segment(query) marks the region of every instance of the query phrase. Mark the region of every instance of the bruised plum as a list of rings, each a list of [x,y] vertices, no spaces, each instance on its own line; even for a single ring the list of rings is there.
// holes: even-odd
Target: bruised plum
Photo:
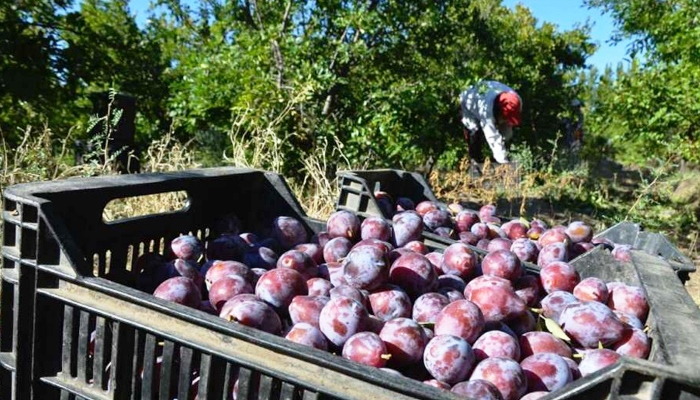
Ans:
[[[540,281],[545,292],[550,293],[561,290],[562,291],[573,292],[574,288],[580,283],[580,276],[574,267],[565,262],[556,261],[548,264],[540,270]]]
[[[484,221],[489,219],[495,216],[497,208],[494,204],[486,204],[481,207],[480,208],[478,213],[481,220]]]
[[[598,278],[594,277],[589,277],[580,281],[574,288],[573,293],[575,297],[581,301],[596,301],[606,304],[608,297],[608,290],[605,282]]]
[[[361,224],[361,240],[372,239],[376,239],[388,242],[391,240],[392,234],[392,230],[391,226],[387,221],[380,217],[370,216],[365,219]]]
[[[334,345],[341,348],[349,338],[355,334],[364,330],[367,322],[368,316],[367,311],[363,305],[355,300],[348,297],[338,297],[330,300],[323,308],[319,317],[319,325],[320,329],[329,341]]]
[[[285,252],[278,259],[277,264],[277,268],[287,268],[295,270],[303,276],[305,281],[314,277],[318,276],[318,266],[308,254],[302,251],[292,249]]]
[[[566,343],[549,332],[539,331],[530,331],[520,336],[519,341],[521,352],[523,358],[539,353],[552,353],[557,354],[563,357],[572,358],[572,350]]]
[[[520,238],[514,240],[511,246],[510,250],[523,262],[536,262],[538,257],[539,251],[537,247],[533,241],[527,238]]]
[[[397,214],[392,218],[393,226],[393,230],[394,244],[398,247],[402,247],[407,243],[414,240],[419,240],[423,231],[423,221],[421,216],[417,212],[411,211],[406,211]]]
[[[505,223],[501,225],[501,228],[505,233],[510,240],[515,240],[521,238],[527,238],[527,232],[529,228],[522,222],[517,220],[513,220]]]
[[[493,251],[483,257],[482,264],[482,273],[485,275],[490,275],[499,277],[514,282],[524,273],[520,260],[514,253],[509,250],[502,249],[500,250]]]
[[[476,272],[478,261],[476,254],[473,250],[463,243],[458,242],[450,245],[444,250],[442,263],[440,267],[443,273],[456,275],[466,280],[471,278]]]
[[[500,357],[509,358],[519,362],[521,353],[519,343],[512,335],[498,330],[494,330],[492,331],[484,332],[476,341],[473,345],[474,352],[478,361],[491,357]]]
[[[387,362],[391,357],[384,342],[377,333],[364,331],[366,332],[359,332],[351,336],[345,343],[342,350],[342,356],[347,359],[363,364],[378,368],[382,368],[386,366]]]
[[[235,322],[273,334],[279,334],[282,326],[279,316],[268,304],[260,300],[248,299],[242,299],[225,305],[221,310],[220,317],[232,322]]]
[[[537,265],[541,267],[545,267],[550,263],[558,261],[565,262],[569,260],[569,254],[567,245],[560,242],[556,242],[545,245],[538,253],[537,260]]]
[[[350,211],[340,210],[331,214],[327,221],[327,231],[332,238],[339,237],[345,237],[353,241],[360,239],[361,223],[358,217]]]
[[[202,300],[202,296],[200,291],[197,287],[193,280],[181,276],[167,279],[156,288],[153,294],[155,297],[170,301],[187,306],[195,308],[199,308]]]
[[[527,379],[528,391],[553,391],[561,388],[573,380],[570,368],[565,360],[559,355],[552,353],[537,353],[527,357],[521,361],[521,366]]]
[[[439,313],[435,321],[435,326],[434,331],[436,335],[452,335],[459,336],[467,340],[470,344],[474,343],[484,330],[485,326],[484,316],[478,306],[470,301],[466,300],[456,300],[443,308]]]
[[[388,260],[386,254],[376,246],[364,245],[352,249],[342,263],[343,267],[343,278],[347,284],[358,289],[373,290],[386,283],[389,277],[389,269]]]
[[[619,354],[629,357],[646,359],[650,351],[650,339],[644,331],[636,328],[632,328],[627,330],[621,339],[613,345],[613,349]]]
[[[471,228],[475,223],[480,222],[480,220],[477,212],[473,210],[466,209],[457,213],[457,214],[454,218],[455,227],[458,232],[470,232]]]
[[[302,244],[295,246],[294,250],[301,251],[307,254],[313,260],[316,265],[320,264],[324,262],[323,247],[316,243],[302,243]]]
[[[407,293],[398,286],[390,285],[385,285],[369,294],[368,297],[372,313],[381,320],[387,321],[399,317],[411,317],[412,308],[410,299]]]
[[[330,291],[333,287],[332,283],[328,280],[324,278],[318,277],[307,280],[307,287],[309,296],[330,296]]]
[[[252,275],[249,267],[240,262],[234,261],[221,261],[217,260],[209,263],[209,266],[205,273],[205,282],[208,290],[218,280],[229,275],[238,275],[250,282],[252,279]]]
[[[550,244],[555,243],[561,243],[567,246],[571,243],[571,239],[566,233],[566,229],[562,227],[562,229],[556,229],[553,227],[543,232],[541,236],[537,239],[539,243],[543,248]]]
[[[437,276],[433,267],[428,258],[421,254],[415,253],[408,253],[401,256],[392,263],[389,273],[389,278],[391,282],[399,286],[405,290],[411,298],[416,298],[424,293],[434,290],[437,286]]]
[[[369,305],[368,304],[368,297],[366,293],[361,290],[346,284],[341,284],[331,289],[329,293],[331,299],[339,297],[348,297],[353,299],[359,302],[365,306]]]
[[[186,259],[197,261],[202,254],[203,246],[200,240],[196,237],[192,235],[181,235],[171,241],[171,249],[173,253],[177,258]]]
[[[319,319],[321,311],[326,304],[330,301],[330,297],[320,296],[315,296],[299,295],[294,297],[288,307],[288,312],[292,323],[296,324],[302,322],[310,324],[316,327],[319,327]]]
[[[454,384],[466,379],[476,363],[476,359],[472,348],[468,342],[462,337],[451,335],[437,335],[429,341],[425,348],[423,359],[424,364],[431,376],[440,381],[450,384]]]
[[[285,337],[286,339],[296,343],[316,348],[322,350],[328,350],[328,343],[324,335],[317,327],[307,323],[301,322],[293,325]]]
[[[346,237],[341,236],[329,240],[323,248],[323,257],[326,262],[337,262],[346,257],[352,248],[352,242]]]
[[[579,369],[582,376],[586,376],[594,373],[606,367],[615,363],[620,359],[621,355],[610,349],[592,349],[586,351],[583,356],[583,358],[579,364]]]
[[[278,268],[265,272],[259,279],[255,288],[255,294],[262,300],[279,310],[286,310],[296,295],[306,295],[308,292],[306,281],[301,273],[293,269],[287,268]]]
[[[499,277],[488,275],[480,275],[467,283],[464,289],[464,294],[465,298],[469,298],[471,296],[471,292],[476,288],[480,287],[497,286],[502,286],[508,289],[512,290],[513,286],[511,282],[505,279]]]
[[[504,400],[516,400],[523,396],[527,391],[527,379],[523,370],[518,362],[508,358],[492,357],[494,358],[487,358],[480,362],[475,368],[469,380],[482,379],[491,382],[499,391]]]
[[[290,249],[297,245],[308,242],[308,234],[303,224],[298,220],[292,217],[284,216],[280,216],[274,219],[272,229],[272,237],[282,246],[283,250]]]
[[[420,323],[434,323],[441,310],[450,303],[449,299],[445,296],[441,294],[432,292],[434,293],[426,293],[417,298],[413,304],[412,311],[412,318]]]
[[[621,311],[633,315],[641,321],[645,321],[649,310],[649,306],[644,291],[641,287],[622,284],[614,287],[610,290],[607,305],[614,310]]]
[[[583,347],[589,349],[597,348],[601,344],[604,346],[609,346],[620,340],[623,336],[626,327],[613,312],[610,308],[603,304],[595,301],[588,302],[581,302],[568,305],[561,314],[559,321],[567,335],[573,339]]]
[[[445,210],[439,209],[435,209],[427,212],[422,216],[425,227],[434,232],[438,227],[451,227],[451,216],[449,212]]]
[[[391,356],[389,364],[400,368],[410,366],[417,363],[422,360],[424,350],[428,341],[426,334],[422,327],[414,320],[400,317],[387,321],[382,328],[379,335],[384,342]]]
[[[218,312],[226,301],[239,294],[249,293],[253,293],[253,288],[249,282],[239,275],[229,275],[216,281],[209,290],[209,301],[211,304]]]
[[[429,200],[425,200],[420,202],[415,206],[415,210],[421,217],[423,216],[430,211],[439,209],[439,205],[434,202]]]
[[[559,322],[560,316],[563,311],[569,304],[578,303],[578,299],[571,293],[563,291],[553,291],[553,292],[544,297],[540,302],[542,308],[542,312],[545,317],[552,319],[557,322]]]
[[[428,252],[428,247],[422,241],[416,240],[414,241],[409,242],[402,247],[405,249],[407,249],[425,256]]]
[[[499,322],[515,318],[523,314],[527,311],[527,307],[524,301],[516,295],[512,288],[501,285],[494,285],[490,286],[481,286],[472,289],[470,295],[466,298],[478,306],[481,310],[484,316],[485,322]]]
[[[510,250],[512,244],[512,240],[498,237],[489,241],[489,242],[485,250],[490,253],[500,250]]]

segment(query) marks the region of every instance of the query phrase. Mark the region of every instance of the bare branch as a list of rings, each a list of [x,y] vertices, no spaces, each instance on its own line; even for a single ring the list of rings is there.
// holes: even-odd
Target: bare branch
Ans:
[[[249,4],[252,4],[255,10],[253,16],[260,30],[264,30],[264,27],[262,19],[260,15],[260,9],[258,5],[257,0],[251,0]]]
[[[257,27],[255,22],[251,13],[251,6],[250,1],[246,0],[243,9],[246,22],[249,26],[257,29],[259,27]]]
[[[280,32],[284,32],[285,31],[287,27],[287,23],[289,22],[292,4],[292,0],[289,0],[285,9],[285,12],[282,21]]]

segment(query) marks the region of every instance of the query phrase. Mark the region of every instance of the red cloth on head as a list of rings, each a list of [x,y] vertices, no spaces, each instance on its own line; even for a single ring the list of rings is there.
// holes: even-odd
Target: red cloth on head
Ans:
[[[502,115],[509,125],[514,126],[519,126],[521,122],[521,111],[522,105],[519,96],[515,92],[509,91],[508,92],[504,92],[498,95],[497,100]]]

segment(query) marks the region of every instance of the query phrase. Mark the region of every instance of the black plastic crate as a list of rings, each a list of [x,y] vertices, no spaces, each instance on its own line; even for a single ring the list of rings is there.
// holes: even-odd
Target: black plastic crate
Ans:
[[[691,259],[686,256],[662,234],[643,230],[640,225],[632,222],[623,221],[597,234],[596,238],[605,238],[611,240],[616,243],[629,245],[636,249],[642,250],[650,254],[659,256],[665,259],[677,273],[680,279],[684,282],[689,279],[689,273],[696,271],[696,267]]]
[[[382,210],[375,195],[376,190],[388,193],[395,200],[400,197],[406,197],[417,203],[427,200],[437,203],[441,206],[446,207],[437,200],[430,186],[420,174],[406,171],[391,169],[382,169],[378,170],[370,170],[338,171],[337,175],[339,187],[339,195],[336,208],[352,211],[363,217],[370,216],[379,216],[391,220],[392,216]]]
[[[222,168],[169,173],[105,177],[27,184],[10,187],[4,192],[3,217],[2,313],[0,323],[0,399],[127,399],[134,398],[191,399],[196,392],[199,399],[230,399],[231,374],[237,372],[239,379],[238,398],[295,399],[350,399],[368,396],[379,399],[456,398],[416,381],[395,377],[321,351],[303,347],[276,336],[225,321],[206,313],[161,300],[133,288],[137,272],[131,268],[139,254],[162,247],[183,232],[205,237],[219,216],[237,214],[243,227],[261,234],[276,216],[287,215],[305,221],[310,233],[321,229],[325,224],[305,218],[304,212],[281,176],[263,171]],[[190,199],[185,210],[106,223],[101,219],[104,206],[114,199],[173,191],[186,191]],[[193,389],[194,371],[198,371],[198,386]]]
[[[416,203],[426,200],[435,202],[442,208],[448,208],[445,204],[437,200],[430,186],[420,174],[399,170],[386,169],[382,170],[364,170],[338,171],[339,194],[337,202],[337,209],[353,211],[360,216],[365,217],[372,215],[391,220],[392,216],[385,212],[381,207],[374,193],[378,190],[385,191],[394,198],[403,197],[408,197]],[[657,255],[667,260],[670,266],[678,275],[682,282],[688,281],[689,273],[697,271],[695,264],[662,234],[641,230],[640,225],[629,222],[621,222],[597,234],[596,237],[604,237],[621,244],[627,244],[653,255]],[[453,240],[430,233],[425,233],[425,238],[431,242],[445,246],[455,242]]]
[[[449,400],[455,396],[415,381],[385,374],[334,355],[298,345],[272,335],[227,322],[215,316],[161,300],[132,288],[137,271],[132,269],[135,258],[185,232],[206,236],[214,221],[224,215],[237,214],[244,228],[262,233],[276,215],[290,215],[306,222],[310,233],[324,229],[324,222],[307,218],[281,176],[262,171],[225,168],[187,171],[179,173],[92,178],[20,185],[8,188],[3,195],[2,308],[0,329],[0,399],[94,398],[98,399],[159,398],[191,399],[196,391],[199,399],[230,398],[231,374],[238,372],[239,382],[238,398],[295,399],[416,398]],[[573,262],[582,275],[642,285],[649,296],[652,345],[650,360],[626,360],[551,394],[549,398],[618,398],[687,399],[700,398],[700,373],[696,365],[700,352],[691,334],[700,331],[699,311],[663,260],[635,250],[631,264],[613,262],[608,252],[594,251]],[[113,198],[186,190],[190,200],[185,210],[104,223],[101,210]],[[198,388],[191,387],[198,370]]]

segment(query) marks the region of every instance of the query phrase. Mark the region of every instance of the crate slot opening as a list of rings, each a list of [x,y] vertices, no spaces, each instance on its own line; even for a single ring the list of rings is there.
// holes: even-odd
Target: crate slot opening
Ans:
[[[112,200],[106,205],[103,211],[102,215],[104,223],[115,223],[123,220],[151,215],[167,214],[186,211],[189,204],[189,194],[185,191],[170,192],[120,198]]]
[[[22,207],[22,218],[23,222],[28,223],[37,223],[38,221],[38,212],[37,208],[26,204],[25,203]]]
[[[3,228],[3,245],[5,246],[12,247],[16,246],[16,234],[17,226],[11,223],[5,222]]]
[[[654,385],[657,378],[633,371],[627,371],[622,377],[619,392],[620,395],[634,395],[640,398],[651,398],[654,391]]]

